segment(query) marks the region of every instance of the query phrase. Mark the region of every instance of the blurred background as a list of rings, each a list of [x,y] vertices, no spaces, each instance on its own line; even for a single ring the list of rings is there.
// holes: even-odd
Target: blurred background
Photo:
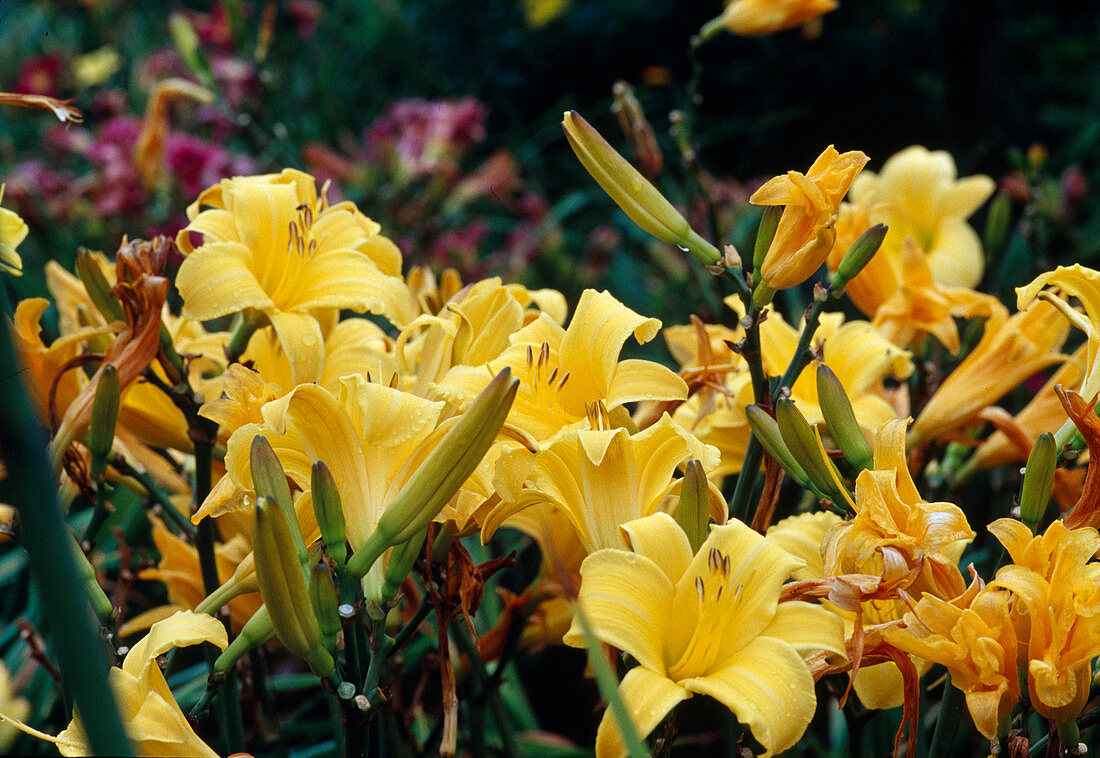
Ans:
[[[632,226],[573,159],[559,127],[562,110],[577,109],[629,157],[634,157],[611,109],[614,82],[628,82],[650,122],[665,158],[656,182],[676,202],[686,198],[683,152],[670,132],[670,112],[691,110],[690,79],[699,74],[692,130],[684,129],[720,215],[720,241],[746,245],[758,217],[745,198],[761,180],[789,169],[804,170],[827,144],[866,151],[874,171],[892,154],[913,143],[953,153],[961,175],[988,173],[1013,200],[1013,236],[988,267],[984,288],[1003,294],[1059,260],[1094,261],[1100,248],[1100,207],[1088,193],[1100,162],[1100,24],[1094,9],[1008,0],[885,0],[842,3],[811,40],[797,30],[759,39],[720,34],[699,49],[693,66],[688,40],[721,9],[721,3],[644,0],[399,0],[179,3],[11,2],[0,4],[0,90],[73,98],[86,117],[79,126],[63,126],[43,111],[0,109],[0,174],[7,186],[4,203],[27,219],[32,232],[20,249],[27,269],[12,298],[43,293],[42,263],[52,257],[69,266],[79,246],[114,251],[123,235],[146,237],[179,229],[196,194],[223,176],[301,167],[331,181],[330,197],[352,199],[402,245],[409,262],[456,267],[466,280],[490,274],[563,290],[573,300],[584,287],[607,288],[645,314],[684,323],[689,312],[715,316],[686,260]],[[141,166],[132,149],[145,119],[158,122],[163,152]],[[169,90],[156,97],[157,84],[185,79],[209,91],[209,103]]]

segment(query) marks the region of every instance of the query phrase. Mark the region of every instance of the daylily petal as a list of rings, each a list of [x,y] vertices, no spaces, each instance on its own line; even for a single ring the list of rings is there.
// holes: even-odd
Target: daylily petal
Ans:
[[[629,670],[620,683],[618,693],[630,715],[638,736],[644,739],[678,703],[690,697],[691,692],[668,679],[641,666]],[[613,712],[609,707],[602,719],[597,732],[595,748],[597,758],[621,758],[628,754]]]
[[[597,638],[633,656],[642,666],[656,672],[665,672],[661,632],[671,624],[673,586],[660,566],[649,559],[624,550],[604,549],[589,555],[581,566],[582,586],[584,590],[581,608]],[[575,621],[564,639],[566,644],[583,648],[583,638]]]
[[[819,605],[801,601],[786,601],[779,604],[775,616],[769,625],[760,632],[761,636],[777,638],[791,645],[802,655],[825,649],[844,657],[848,657],[844,641],[845,635],[843,618]]]
[[[298,385],[316,381],[320,378],[325,356],[325,345],[320,325],[311,314],[282,311],[272,311],[269,315],[271,323],[279,337],[279,341],[289,361],[293,383]]]
[[[749,727],[754,737],[766,750],[764,756],[769,756],[792,747],[804,733],[816,708],[813,679],[801,657],[791,644],[770,637],[757,637],[738,651],[725,668],[703,677],[684,680],[680,683],[692,692],[711,696],[723,703],[737,716],[739,722]]]
[[[644,518],[629,522],[621,527],[626,534],[629,547],[635,553],[648,558],[658,565],[672,583],[677,582],[687,569],[692,559],[691,547],[685,533],[668,514],[660,513],[653,518]]]
[[[274,308],[274,302],[260,286],[251,268],[253,264],[252,250],[237,242],[205,244],[185,259],[181,265],[176,280],[176,285],[184,302],[182,314],[185,318],[208,320],[249,308],[269,310]]]
[[[948,287],[974,288],[979,284],[984,268],[981,241],[974,229],[962,218],[948,218],[941,221],[935,238],[928,252],[928,263],[936,280]]]

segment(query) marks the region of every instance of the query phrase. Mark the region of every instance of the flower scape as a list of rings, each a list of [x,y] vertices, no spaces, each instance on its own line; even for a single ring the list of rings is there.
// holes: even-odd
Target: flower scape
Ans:
[[[295,46],[323,45],[325,35],[355,15],[323,4],[218,2],[156,18],[171,44],[131,61],[144,108],[132,109],[122,80],[133,52],[114,45],[26,58],[0,108],[43,146],[40,155],[0,164],[0,751],[84,756],[1083,756],[1100,744],[1100,273],[1095,266],[1097,215],[1075,227],[1089,190],[1082,168],[1053,179],[1048,149],[1018,150],[1000,183],[922,145],[895,144],[892,157],[834,144],[848,138],[810,129],[803,148],[759,155],[768,175],[742,183],[707,170],[706,67],[746,50],[789,56],[822,42],[845,10],[832,0],[728,0],[695,25],[685,83],[663,66],[646,67],[641,86],[617,82],[611,100],[615,120],[575,109],[539,135],[563,157],[571,194],[561,201],[528,174],[532,148],[481,150],[494,122],[477,99],[386,100],[360,135],[293,144],[286,114],[276,117],[279,71]],[[582,29],[597,3],[520,1],[508,16],[524,40]],[[668,140],[651,125],[658,93],[684,88]],[[380,2],[371,22],[406,29],[416,13]],[[83,2],[70,21],[103,26],[108,2]],[[1092,239],[1078,258],[1056,256],[1049,241]],[[32,3],[14,18],[59,19]],[[318,81],[347,77],[316,61]]]

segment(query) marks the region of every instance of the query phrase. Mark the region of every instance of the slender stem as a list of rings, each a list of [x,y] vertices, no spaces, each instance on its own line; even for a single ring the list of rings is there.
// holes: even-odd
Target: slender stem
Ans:
[[[410,620],[393,638],[393,646],[390,652],[391,655],[405,645],[412,637],[418,629],[420,625],[434,609],[434,607],[425,602],[419,606]]]
[[[132,466],[120,455],[115,455],[111,461],[111,465],[126,476],[133,478],[145,488],[149,500],[157,506],[154,511],[155,515],[162,515],[176,527],[185,537],[188,541],[194,543],[196,536],[196,530],[186,516],[180,512],[172,502],[157,485],[153,478],[147,473],[139,470]]]
[[[262,717],[266,723],[268,728],[274,732],[274,739],[266,744],[273,749],[276,758],[286,758],[288,752],[282,738],[282,733],[276,706],[273,696],[267,682],[268,678],[268,670],[266,662],[258,649],[254,649],[249,652],[249,657],[252,674],[253,687],[260,704]]]
[[[108,678],[109,664],[80,579],[71,544],[72,539],[56,497],[56,483],[46,455],[48,440],[32,411],[33,405],[23,384],[18,378],[22,372],[15,359],[9,329],[0,327],[0,377],[8,377],[6,402],[0,404],[0,457],[5,462],[8,473],[6,494],[19,509],[22,528],[22,541],[42,597],[50,599],[41,606],[50,633],[51,647],[58,660],[66,690],[70,691],[81,714],[91,753],[101,755],[129,755],[133,754]],[[3,312],[11,312],[6,294],[1,295]]]
[[[963,692],[952,684],[950,674],[948,674],[944,686],[944,692],[935,726],[931,744],[929,748],[929,755],[938,758],[949,758],[954,754],[956,738],[965,704]]]
[[[110,515],[105,482],[101,479],[96,481],[96,496],[93,514],[83,533],[80,542],[81,547],[86,553],[94,547],[94,538]]]
[[[481,697],[473,699],[478,711],[483,712],[482,701],[487,700],[493,712],[494,718],[497,722],[504,755],[516,755],[515,738],[493,677],[489,676],[466,624],[461,622],[451,626],[460,649],[470,660],[471,670],[479,686]]]
[[[773,401],[777,400],[782,387],[792,387],[799,377],[803,369],[809,364],[814,355],[810,352],[810,344],[819,324],[820,318],[825,308],[826,298],[815,298],[802,330],[791,362],[782,376],[773,396]]]

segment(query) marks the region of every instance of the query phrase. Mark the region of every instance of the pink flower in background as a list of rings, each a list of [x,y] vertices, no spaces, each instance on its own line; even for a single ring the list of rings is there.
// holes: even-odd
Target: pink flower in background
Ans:
[[[12,91],[19,94],[37,94],[55,97],[59,96],[59,81],[66,60],[61,54],[53,53],[34,57],[28,60],[22,65],[15,82],[12,87]]]
[[[368,128],[366,135],[368,159],[392,165],[398,174],[410,180],[436,174],[454,178],[458,172],[458,162],[470,147],[485,138],[486,134],[484,123],[488,113],[486,106],[474,98],[466,98],[456,101],[431,101],[419,99],[399,100]]]
[[[216,184],[223,178],[256,173],[258,169],[250,157],[233,155],[219,145],[184,134],[175,132],[168,136],[165,146],[165,162],[169,171],[178,182],[185,197],[194,197],[206,187]]]

